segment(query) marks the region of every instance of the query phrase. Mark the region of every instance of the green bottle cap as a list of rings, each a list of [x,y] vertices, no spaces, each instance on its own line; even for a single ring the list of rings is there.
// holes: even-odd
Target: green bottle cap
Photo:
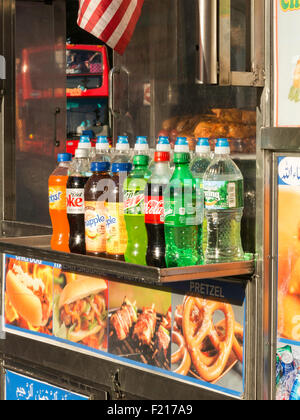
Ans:
[[[190,153],[175,153],[174,156],[174,163],[190,163]]]
[[[136,165],[144,166],[148,166],[149,162],[149,156],[147,155],[135,155],[133,160],[133,164]]]

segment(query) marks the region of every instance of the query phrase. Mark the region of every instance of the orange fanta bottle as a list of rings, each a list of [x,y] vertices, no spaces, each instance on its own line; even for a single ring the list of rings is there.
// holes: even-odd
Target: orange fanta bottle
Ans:
[[[68,177],[68,171],[72,159],[72,155],[68,153],[58,154],[57,159],[58,165],[49,178],[48,184],[49,198],[49,210],[53,231],[51,241],[51,248],[54,250],[64,252],[69,252],[69,226],[66,209],[66,188]]]

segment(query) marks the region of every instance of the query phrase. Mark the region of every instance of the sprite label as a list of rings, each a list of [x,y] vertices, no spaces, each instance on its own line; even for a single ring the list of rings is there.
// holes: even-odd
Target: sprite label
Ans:
[[[243,187],[243,181],[241,178],[240,180],[230,181],[204,181],[203,185],[204,189],[205,208],[209,210],[224,210],[231,209],[240,208],[244,206],[243,199],[244,194]]]

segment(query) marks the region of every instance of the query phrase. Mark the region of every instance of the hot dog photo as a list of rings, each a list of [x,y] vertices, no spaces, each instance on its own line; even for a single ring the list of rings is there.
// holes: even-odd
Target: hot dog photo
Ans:
[[[164,369],[170,371],[171,331],[171,293],[130,285],[110,282],[109,303],[109,352],[125,358]]]
[[[233,390],[240,391],[242,386],[243,366],[243,343],[244,339],[243,316],[243,307],[230,305],[231,304],[216,300],[205,299],[201,297],[191,296],[173,295],[173,316],[171,365],[172,371],[178,374],[195,378],[202,381],[223,386],[230,386]]]
[[[54,279],[55,284],[54,303],[54,326],[53,330],[55,336],[75,343],[84,345],[88,347],[103,351],[107,351],[107,311],[108,285],[106,280],[102,278],[87,276],[71,273],[66,273],[62,272],[59,278]]]
[[[39,264],[6,257],[5,284],[5,323],[20,328],[51,335],[52,333],[52,313],[53,291],[53,267],[49,265]]]

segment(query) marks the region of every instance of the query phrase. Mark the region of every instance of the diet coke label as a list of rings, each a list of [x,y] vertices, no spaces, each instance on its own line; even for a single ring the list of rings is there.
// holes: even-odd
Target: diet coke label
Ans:
[[[148,197],[146,195],[145,200],[145,223],[150,224],[163,224],[164,222],[164,204],[163,197],[161,196],[156,196]]]
[[[66,194],[67,192],[67,214],[84,214],[84,189],[67,189]]]

